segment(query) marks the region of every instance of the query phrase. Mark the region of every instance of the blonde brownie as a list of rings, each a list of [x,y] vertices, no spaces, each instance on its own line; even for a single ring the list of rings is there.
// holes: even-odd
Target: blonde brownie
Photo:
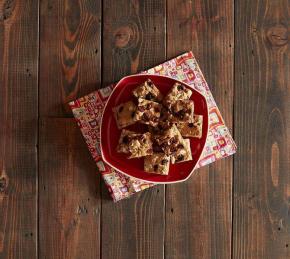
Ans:
[[[128,102],[121,104],[116,107],[113,108],[113,110],[117,125],[119,129],[126,127],[135,123],[135,119],[136,106],[132,101],[128,101]]]
[[[177,126],[182,136],[187,137],[192,137],[201,138],[202,136],[203,115],[197,115],[195,114],[194,113],[192,122],[185,122],[177,123]]]
[[[157,153],[150,156],[146,156],[144,160],[144,171],[148,172],[149,173],[154,173],[164,175],[168,175],[169,171],[170,161],[170,157],[166,155],[163,153]]]
[[[162,100],[162,95],[159,90],[150,79],[148,79],[142,84],[136,88],[133,92],[133,94],[135,97],[145,99],[150,101],[161,102]]]

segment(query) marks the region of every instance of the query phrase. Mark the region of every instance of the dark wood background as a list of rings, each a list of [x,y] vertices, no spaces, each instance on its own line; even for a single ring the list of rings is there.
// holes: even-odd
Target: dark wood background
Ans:
[[[43,258],[162,259],[189,259],[196,258],[229,259],[290,259],[290,137],[289,0],[93,0],[0,0],[0,248],[0,258],[26,259]],[[224,118],[238,145],[238,151],[235,156],[217,162],[201,169],[185,183],[154,187],[116,204],[111,201],[105,186],[96,172],[96,167],[67,106],[67,102],[117,80],[126,75],[148,68],[188,50],[193,51],[207,79]]]

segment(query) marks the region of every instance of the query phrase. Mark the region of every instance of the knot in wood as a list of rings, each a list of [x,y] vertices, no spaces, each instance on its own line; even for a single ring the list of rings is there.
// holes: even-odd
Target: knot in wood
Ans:
[[[272,46],[279,47],[286,45],[288,43],[288,39],[289,35],[288,34],[288,30],[286,26],[279,24],[280,25],[273,26],[268,29],[266,33],[266,36]]]
[[[8,182],[7,184],[7,181],[5,177],[1,177],[0,180],[0,193],[2,193],[6,190],[7,186]]]
[[[0,20],[5,20],[9,18],[12,14],[15,7],[15,1],[13,0],[7,0],[3,2],[2,6],[0,6]]]
[[[137,39],[137,32],[136,28],[133,28],[136,26],[131,25],[127,25],[125,26],[119,27],[114,33],[114,43],[115,47],[120,48],[126,48],[130,47],[136,43]]]

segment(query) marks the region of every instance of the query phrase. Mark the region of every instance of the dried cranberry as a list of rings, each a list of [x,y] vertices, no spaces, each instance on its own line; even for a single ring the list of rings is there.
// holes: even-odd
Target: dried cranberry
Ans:
[[[147,100],[151,100],[154,99],[154,95],[153,94],[149,92],[149,93],[145,95],[145,99]]]
[[[129,137],[128,136],[124,136],[122,142],[126,144],[129,142]]]
[[[159,146],[163,149],[165,149],[167,147],[167,143],[163,143]]]
[[[179,91],[185,90],[184,89],[182,85],[178,85],[177,88]]]
[[[138,110],[142,112],[144,112],[146,110],[144,106],[138,106]]]
[[[150,102],[148,105],[147,103],[146,109],[148,110],[152,108],[152,104]]]
[[[184,160],[184,155],[178,155],[176,161],[177,162]]]
[[[153,145],[153,151],[157,153],[162,151],[161,147],[158,145]]]
[[[150,116],[146,113],[145,113],[142,115],[142,119],[145,121],[149,121],[150,120]]]
[[[168,161],[167,159],[163,159],[161,162],[162,165],[164,165],[169,162]]]
[[[173,124],[173,123],[167,121],[162,124],[162,129],[164,130],[168,130]]]
[[[194,124],[192,123],[188,123],[188,127],[192,128],[193,126],[194,128]]]
[[[170,140],[171,145],[172,144],[176,144],[178,141],[178,137],[176,136],[174,137]]]
[[[158,165],[154,165],[154,171],[157,171],[158,169]]]
[[[181,144],[179,144],[178,143],[177,148],[181,149],[185,147]]]
[[[177,151],[178,148],[176,146],[172,146],[171,148],[170,146],[170,152],[172,152],[172,153]]]
[[[131,115],[132,118],[134,118],[135,114],[135,112],[132,112]]]
[[[124,107],[122,106],[120,106],[118,111],[120,112],[118,113],[122,112]]]
[[[153,149],[148,149],[147,152],[148,154],[152,154],[153,153]]]
[[[181,110],[176,113],[176,114],[178,118],[183,119],[185,115],[185,111],[183,110]]]
[[[148,86],[152,86],[153,84],[151,80],[148,80],[147,82]]]
[[[155,107],[154,110],[156,113],[160,112],[160,108],[159,107]]]

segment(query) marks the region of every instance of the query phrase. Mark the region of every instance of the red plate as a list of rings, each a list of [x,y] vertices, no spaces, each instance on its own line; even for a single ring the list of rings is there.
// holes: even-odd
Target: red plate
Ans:
[[[148,182],[165,184],[179,182],[186,180],[192,173],[201,155],[204,148],[208,132],[208,109],[205,97],[201,94],[187,85],[181,82],[168,77],[144,74],[125,77],[118,82],[109,98],[104,110],[101,123],[101,131],[100,146],[103,159],[108,165],[125,174]],[[112,108],[126,101],[132,100],[132,93],[133,89],[142,83],[149,77],[164,95],[167,93],[174,83],[178,82],[186,87],[191,89],[193,93],[190,99],[194,101],[194,111],[196,114],[203,115],[203,120],[202,139],[190,138],[192,154],[193,160],[181,163],[170,165],[170,170],[168,175],[166,176],[144,172],[143,168],[144,158],[127,159],[125,154],[116,153],[116,149],[121,131],[117,127]],[[139,131],[145,130],[146,126],[135,124],[136,125],[129,126],[128,129]]]

